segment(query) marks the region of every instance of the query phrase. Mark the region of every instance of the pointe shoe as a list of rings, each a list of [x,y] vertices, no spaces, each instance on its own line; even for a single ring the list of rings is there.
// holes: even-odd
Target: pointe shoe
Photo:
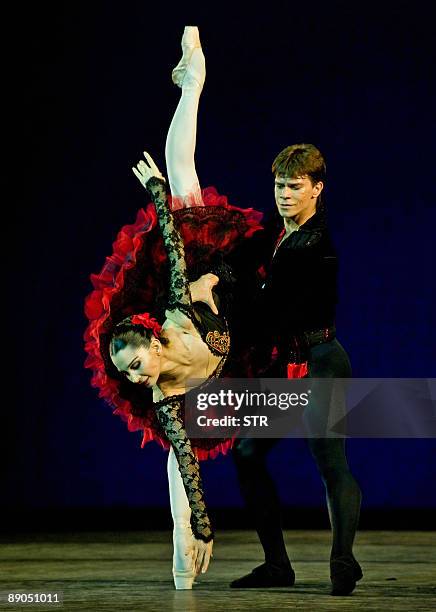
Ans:
[[[188,523],[184,524],[180,523],[174,527],[173,536],[173,544],[174,548],[173,561],[173,577],[176,590],[191,590],[196,576],[194,560],[191,555],[185,555],[185,551],[188,550],[193,539],[191,528]]]
[[[196,575],[194,570],[177,570],[173,568],[173,578],[176,591],[177,590],[192,590],[192,588]]]
[[[182,48],[182,58],[172,72],[172,79],[174,83],[182,89],[189,88],[197,88],[202,89],[205,79],[206,72],[204,55],[202,51],[199,35],[198,27],[194,26],[185,26],[184,32],[182,38],[181,44]]]

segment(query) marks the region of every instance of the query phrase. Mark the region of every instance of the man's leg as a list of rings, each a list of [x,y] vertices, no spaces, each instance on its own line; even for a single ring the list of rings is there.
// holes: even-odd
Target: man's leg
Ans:
[[[328,437],[319,437],[322,430],[328,435],[329,416],[334,415],[345,414],[345,396],[340,393],[333,394],[316,393],[316,380],[311,403],[305,410],[304,419],[308,432],[313,434],[308,439],[308,444],[325,486],[327,503],[332,531],[332,544],[330,562],[333,589],[332,594],[343,595],[350,594],[355,587],[355,582],[362,577],[362,570],[353,555],[352,549],[360,515],[361,493],[359,486],[350,472],[345,453],[345,442],[344,438]],[[314,378],[347,378],[351,376],[351,369],[347,354],[337,341],[311,348],[310,375]]]
[[[265,563],[248,575],[232,582],[231,587],[236,588],[287,586],[293,585],[295,578],[285,547],[281,523],[280,505],[275,484],[267,468],[267,453],[277,443],[278,439],[239,439],[233,449],[233,455],[238,475],[241,491],[247,507],[255,523],[255,527],[265,554]]]
[[[361,491],[349,469],[345,454],[345,441],[341,439],[323,439],[311,438],[308,442],[312,455],[315,459],[326,489],[327,504],[333,533],[333,539],[331,553],[331,558],[340,557],[346,555],[352,555],[352,549],[359,518],[361,498]]]
[[[333,537],[331,553],[331,574],[333,585],[333,594],[343,595],[348,594],[354,589],[356,581],[362,577],[361,568],[354,558],[352,550],[355,535],[358,525],[361,501],[361,491],[349,469],[345,454],[344,440],[333,438],[329,439],[313,438],[308,440],[309,447],[314,457],[325,486],[329,514]]]

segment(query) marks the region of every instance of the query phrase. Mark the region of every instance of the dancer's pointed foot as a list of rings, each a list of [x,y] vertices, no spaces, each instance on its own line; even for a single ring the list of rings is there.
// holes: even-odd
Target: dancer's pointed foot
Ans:
[[[330,574],[332,585],[331,595],[344,596],[351,594],[356,586],[356,582],[360,580],[363,576],[362,570],[359,564],[352,555],[343,556],[335,558],[330,560]]]
[[[187,570],[173,569],[173,575],[174,585],[176,590],[192,590],[196,575],[195,570]]]
[[[205,58],[201,46],[199,35],[198,27],[194,26],[185,26],[181,44],[182,48],[182,58],[172,72],[172,79],[175,84],[183,89],[198,88],[201,92],[205,79],[206,72],[205,63]]]
[[[293,586],[295,582],[295,573],[290,565],[286,568],[279,568],[265,563],[257,567],[249,574],[230,583],[230,588],[261,588],[276,587]]]
[[[174,526],[173,535],[173,544],[174,548],[173,561],[173,573],[174,583],[176,590],[191,590],[196,576],[195,565],[195,561],[191,555],[187,553],[192,543],[193,537],[189,523],[179,522]]]

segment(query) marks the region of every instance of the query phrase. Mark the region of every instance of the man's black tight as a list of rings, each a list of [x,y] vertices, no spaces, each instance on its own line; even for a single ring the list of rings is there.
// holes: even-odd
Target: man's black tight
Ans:
[[[274,439],[241,439],[236,442],[233,452],[242,494],[248,509],[255,522],[256,529],[265,552],[266,563],[279,566],[287,565],[288,561],[281,528],[280,505],[275,484],[267,468],[267,457],[269,450],[279,441]],[[345,455],[344,440],[337,438],[308,438],[308,444],[326,488],[327,501],[333,534],[331,556],[336,557],[351,554],[354,537],[358,522],[361,496],[360,489],[349,470]],[[292,487],[292,474],[288,484]]]
[[[361,500],[361,491],[349,469],[345,454],[345,440],[338,438],[308,438],[308,444],[326,488],[327,503],[333,535],[331,557],[335,558],[344,555],[351,555],[354,538],[358,525]]]

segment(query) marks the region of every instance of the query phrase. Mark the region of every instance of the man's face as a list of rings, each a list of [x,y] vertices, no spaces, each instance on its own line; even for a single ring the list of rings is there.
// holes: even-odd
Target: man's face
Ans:
[[[279,214],[283,219],[297,217],[301,218],[309,216],[315,212],[317,198],[321,192],[323,187],[323,182],[318,182],[314,186],[308,176],[292,177],[281,175],[276,175],[275,180],[275,199]]]

